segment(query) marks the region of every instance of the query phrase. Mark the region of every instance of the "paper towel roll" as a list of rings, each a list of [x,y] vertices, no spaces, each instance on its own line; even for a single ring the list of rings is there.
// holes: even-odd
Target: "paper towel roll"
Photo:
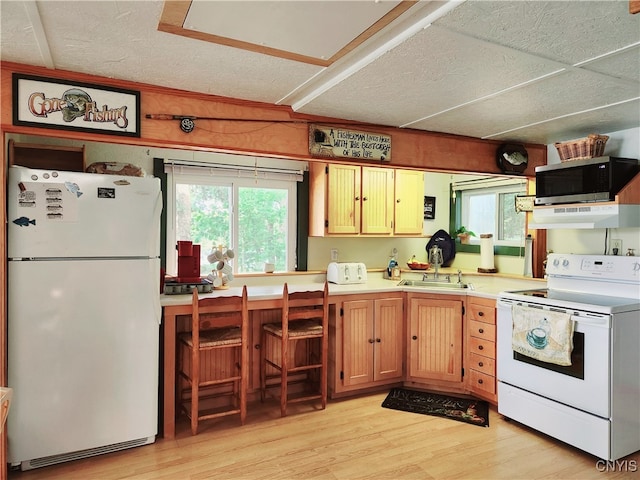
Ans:
[[[478,268],[478,272],[483,273],[495,273],[496,271],[494,261],[494,257],[493,234],[480,234],[480,267]]]
[[[533,238],[529,234],[525,240],[524,261],[524,268],[523,275],[526,277],[533,277],[532,270],[532,246]]]

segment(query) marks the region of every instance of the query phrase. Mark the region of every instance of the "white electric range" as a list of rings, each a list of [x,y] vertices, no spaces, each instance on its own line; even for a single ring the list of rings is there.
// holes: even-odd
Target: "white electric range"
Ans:
[[[547,267],[547,289],[501,292],[498,299],[497,340],[498,412],[503,415],[606,460],[615,460],[640,450],[640,261],[638,257],[550,254]],[[560,365],[539,360],[518,352],[514,345],[514,317],[522,306],[541,316],[549,328],[548,319],[557,318],[556,312],[571,320],[573,329],[570,365]],[[540,338],[527,334],[533,353],[545,347],[537,342]]]

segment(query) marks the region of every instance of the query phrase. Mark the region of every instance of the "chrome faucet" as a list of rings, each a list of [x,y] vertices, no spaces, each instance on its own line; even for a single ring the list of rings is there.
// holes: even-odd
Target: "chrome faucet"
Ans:
[[[462,279],[461,277],[462,273],[460,269],[459,268],[457,272],[457,276],[458,280],[457,281],[458,285],[462,284]]]
[[[441,248],[436,245],[431,247],[429,254],[429,262],[435,265],[434,279],[437,280],[439,279],[439,268],[443,261],[443,257]]]

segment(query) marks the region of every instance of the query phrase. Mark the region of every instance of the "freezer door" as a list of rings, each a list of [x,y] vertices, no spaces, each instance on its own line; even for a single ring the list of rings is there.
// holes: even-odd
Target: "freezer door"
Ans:
[[[150,177],[135,177],[27,169],[22,167],[9,167],[7,194],[8,224],[8,258],[65,258],[88,257],[154,257],[159,255],[160,235],[160,218],[162,203],[159,179]]]
[[[92,261],[9,261],[8,343],[8,385],[15,390],[7,426],[9,442],[9,462],[14,463],[155,436],[157,432],[158,392],[159,325],[161,312],[159,302],[159,259],[142,260]]]

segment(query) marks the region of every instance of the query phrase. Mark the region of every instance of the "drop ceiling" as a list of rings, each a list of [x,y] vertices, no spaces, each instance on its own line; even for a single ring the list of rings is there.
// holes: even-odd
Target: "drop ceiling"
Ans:
[[[77,72],[289,107],[297,112],[396,127],[448,133],[504,141],[547,144],[583,137],[590,133],[605,133],[640,127],[640,14],[629,14],[629,1],[423,1],[415,2],[375,0],[203,1],[0,1],[1,34],[0,55],[1,60]]]

